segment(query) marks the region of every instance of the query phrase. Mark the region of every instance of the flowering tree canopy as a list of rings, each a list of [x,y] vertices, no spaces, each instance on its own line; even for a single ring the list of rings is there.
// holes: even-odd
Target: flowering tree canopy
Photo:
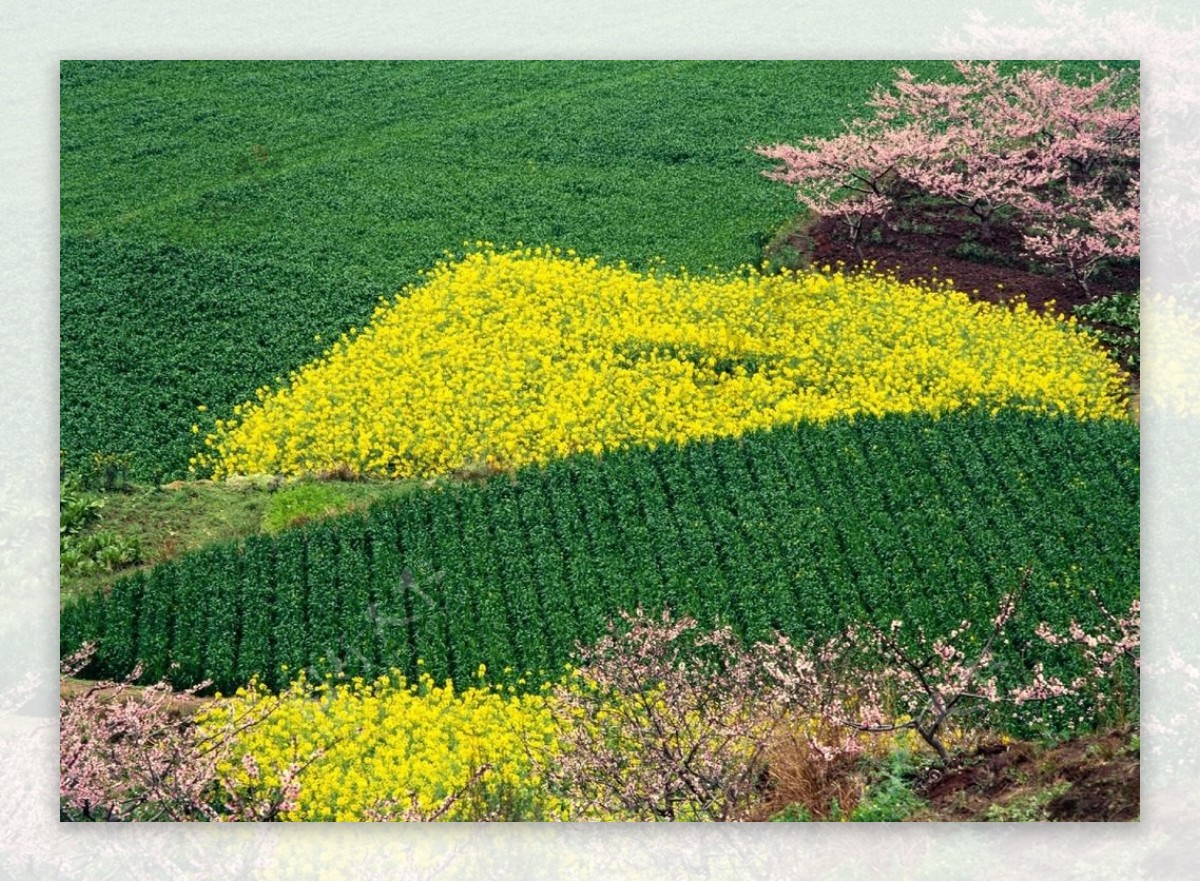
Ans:
[[[956,62],[960,83],[921,83],[907,69],[900,69],[891,90],[877,89],[868,105],[876,111],[872,119],[851,121],[844,133],[830,139],[807,138],[797,145],[779,144],[754,148],[758,154],[781,163],[764,174],[795,187],[799,201],[815,213],[844,220],[859,255],[865,231],[877,225],[892,227],[918,200],[953,209],[946,217],[968,215],[979,222],[979,239],[988,241],[996,223],[1009,223],[1024,231],[1023,244],[1030,256],[1067,269],[1083,287],[1105,260],[1137,257],[1139,247],[1140,113],[1135,81],[1117,70],[1089,84],[1068,84],[1045,70],[1025,69],[1009,75],[1001,74],[996,63]]]

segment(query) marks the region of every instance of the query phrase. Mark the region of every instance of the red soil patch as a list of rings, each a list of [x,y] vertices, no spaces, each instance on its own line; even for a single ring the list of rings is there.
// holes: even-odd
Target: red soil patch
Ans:
[[[1039,820],[1064,821],[1137,821],[1140,809],[1140,755],[1131,743],[1131,731],[1115,730],[1104,734],[1075,739],[1053,747],[1037,748],[1027,743],[985,745],[966,757],[956,759],[949,769],[931,774],[918,786],[918,794],[931,804],[911,820],[969,821],[974,820],[1018,821]]]

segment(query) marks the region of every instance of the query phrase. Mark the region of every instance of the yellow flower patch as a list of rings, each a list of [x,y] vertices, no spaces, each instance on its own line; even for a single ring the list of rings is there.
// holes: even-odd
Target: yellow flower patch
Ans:
[[[553,721],[540,694],[508,695],[491,686],[474,686],[458,692],[451,682],[438,687],[427,674],[411,684],[397,671],[368,684],[359,678],[344,683],[312,685],[303,675],[278,699],[255,683],[215,702],[198,719],[210,737],[239,730],[232,759],[219,771],[249,794],[268,794],[279,789],[287,767],[299,765],[299,792],[294,808],[281,814],[282,820],[305,821],[369,820],[377,817],[450,820],[561,819],[566,806],[546,792],[537,770],[554,748]],[[248,753],[260,774],[254,781],[244,772],[241,763]],[[239,722],[258,718],[270,710],[264,721],[245,728]]]
[[[923,287],[884,276],[826,271],[765,276],[751,269],[713,277],[637,272],[543,247],[498,252],[486,246],[430,270],[423,282],[380,304],[367,327],[349,333],[277,389],[265,388],[216,427],[194,464],[219,476],[240,473],[304,473],[347,467],[355,473],[397,477],[432,476],[481,462],[499,468],[545,462],[574,453],[732,435],[785,423],[859,414],[942,412],[964,407],[1017,408],[1089,418],[1126,416],[1121,370],[1074,323],[1016,308],[975,303],[946,285]]]

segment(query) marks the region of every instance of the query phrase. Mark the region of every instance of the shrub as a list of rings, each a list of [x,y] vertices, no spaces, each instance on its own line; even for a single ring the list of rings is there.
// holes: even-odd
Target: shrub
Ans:
[[[908,778],[913,770],[910,756],[901,749],[891,754],[883,777],[869,788],[857,805],[850,813],[849,820],[863,822],[895,822],[905,820],[917,810],[925,806],[925,802],[916,795]]]
[[[128,537],[109,531],[89,531],[99,519],[104,503],[104,497],[84,490],[82,479],[74,475],[66,475],[60,483],[60,573],[65,574],[85,574],[97,571],[111,572],[141,562],[141,546],[136,537]]]
[[[136,537],[130,537],[109,531],[99,531],[80,536],[67,536],[60,539],[60,571],[64,574],[84,574],[97,571],[112,572],[139,563],[142,558],[141,543]]]
[[[1091,326],[1097,337],[1118,355],[1131,370],[1138,370],[1140,366],[1140,292],[1128,293],[1116,293],[1095,301],[1077,306],[1074,310],[1074,316]]]
[[[132,454],[104,453],[93,453],[91,468],[87,483],[90,488],[106,492],[123,491],[130,489],[130,478]]]
[[[68,473],[60,482],[60,537],[78,535],[98,520],[100,511],[105,502],[101,496],[85,491],[80,477]]]
[[[347,504],[348,499],[345,494],[333,487],[323,483],[305,482],[276,491],[270,498],[264,510],[262,525],[267,532],[274,533],[318,517],[336,513]]]

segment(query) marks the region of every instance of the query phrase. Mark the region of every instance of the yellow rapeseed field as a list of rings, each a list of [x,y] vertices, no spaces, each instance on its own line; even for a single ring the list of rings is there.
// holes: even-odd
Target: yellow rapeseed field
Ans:
[[[750,268],[712,277],[632,270],[546,247],[500,251],[478,242],[465,256],[439,264],[417,284],[379,305],[366,328],[353,328],[317,360],[293,373],[280,388],[264,387],[229,420],[218,420],[192,466],[214,474],[320,472],[344,466],[354,473],[396,477],[433,476],[479,462],[502,468],[549,461],[573,453],[738,434],[779,424],[857,414],[946,411],[967,406],[1012,407],[1091,418],[1128,416],[1119,367],[1073,323],[1027,310],[973,303],[948,280],[925,288],[880,275],[826,270],[766,276]]]
[[[302,675],[278,698],[255,682],[212,704],[197,720],[210,737],[239,729],[232,758],[217,771],[246,794],[267,794],[280,788],[284,771],[293,764],[299,768],[297,799],[280,817],[289,821],[357,821],[381,818],[424,820],[560,820],[567,806],[547,792],[539,774],[555,747],[553,722],[542,693],[517,694],[482,682],[485,671],[480,670],[481,684],[458,690],[451,681],[439,686],[426,674],[411,684],[397,671],[369,683],[359,678],[314,684]],[[265,720],[250,727],[239,726],[239,721],[260,717],[265,710],[271,711]]]

